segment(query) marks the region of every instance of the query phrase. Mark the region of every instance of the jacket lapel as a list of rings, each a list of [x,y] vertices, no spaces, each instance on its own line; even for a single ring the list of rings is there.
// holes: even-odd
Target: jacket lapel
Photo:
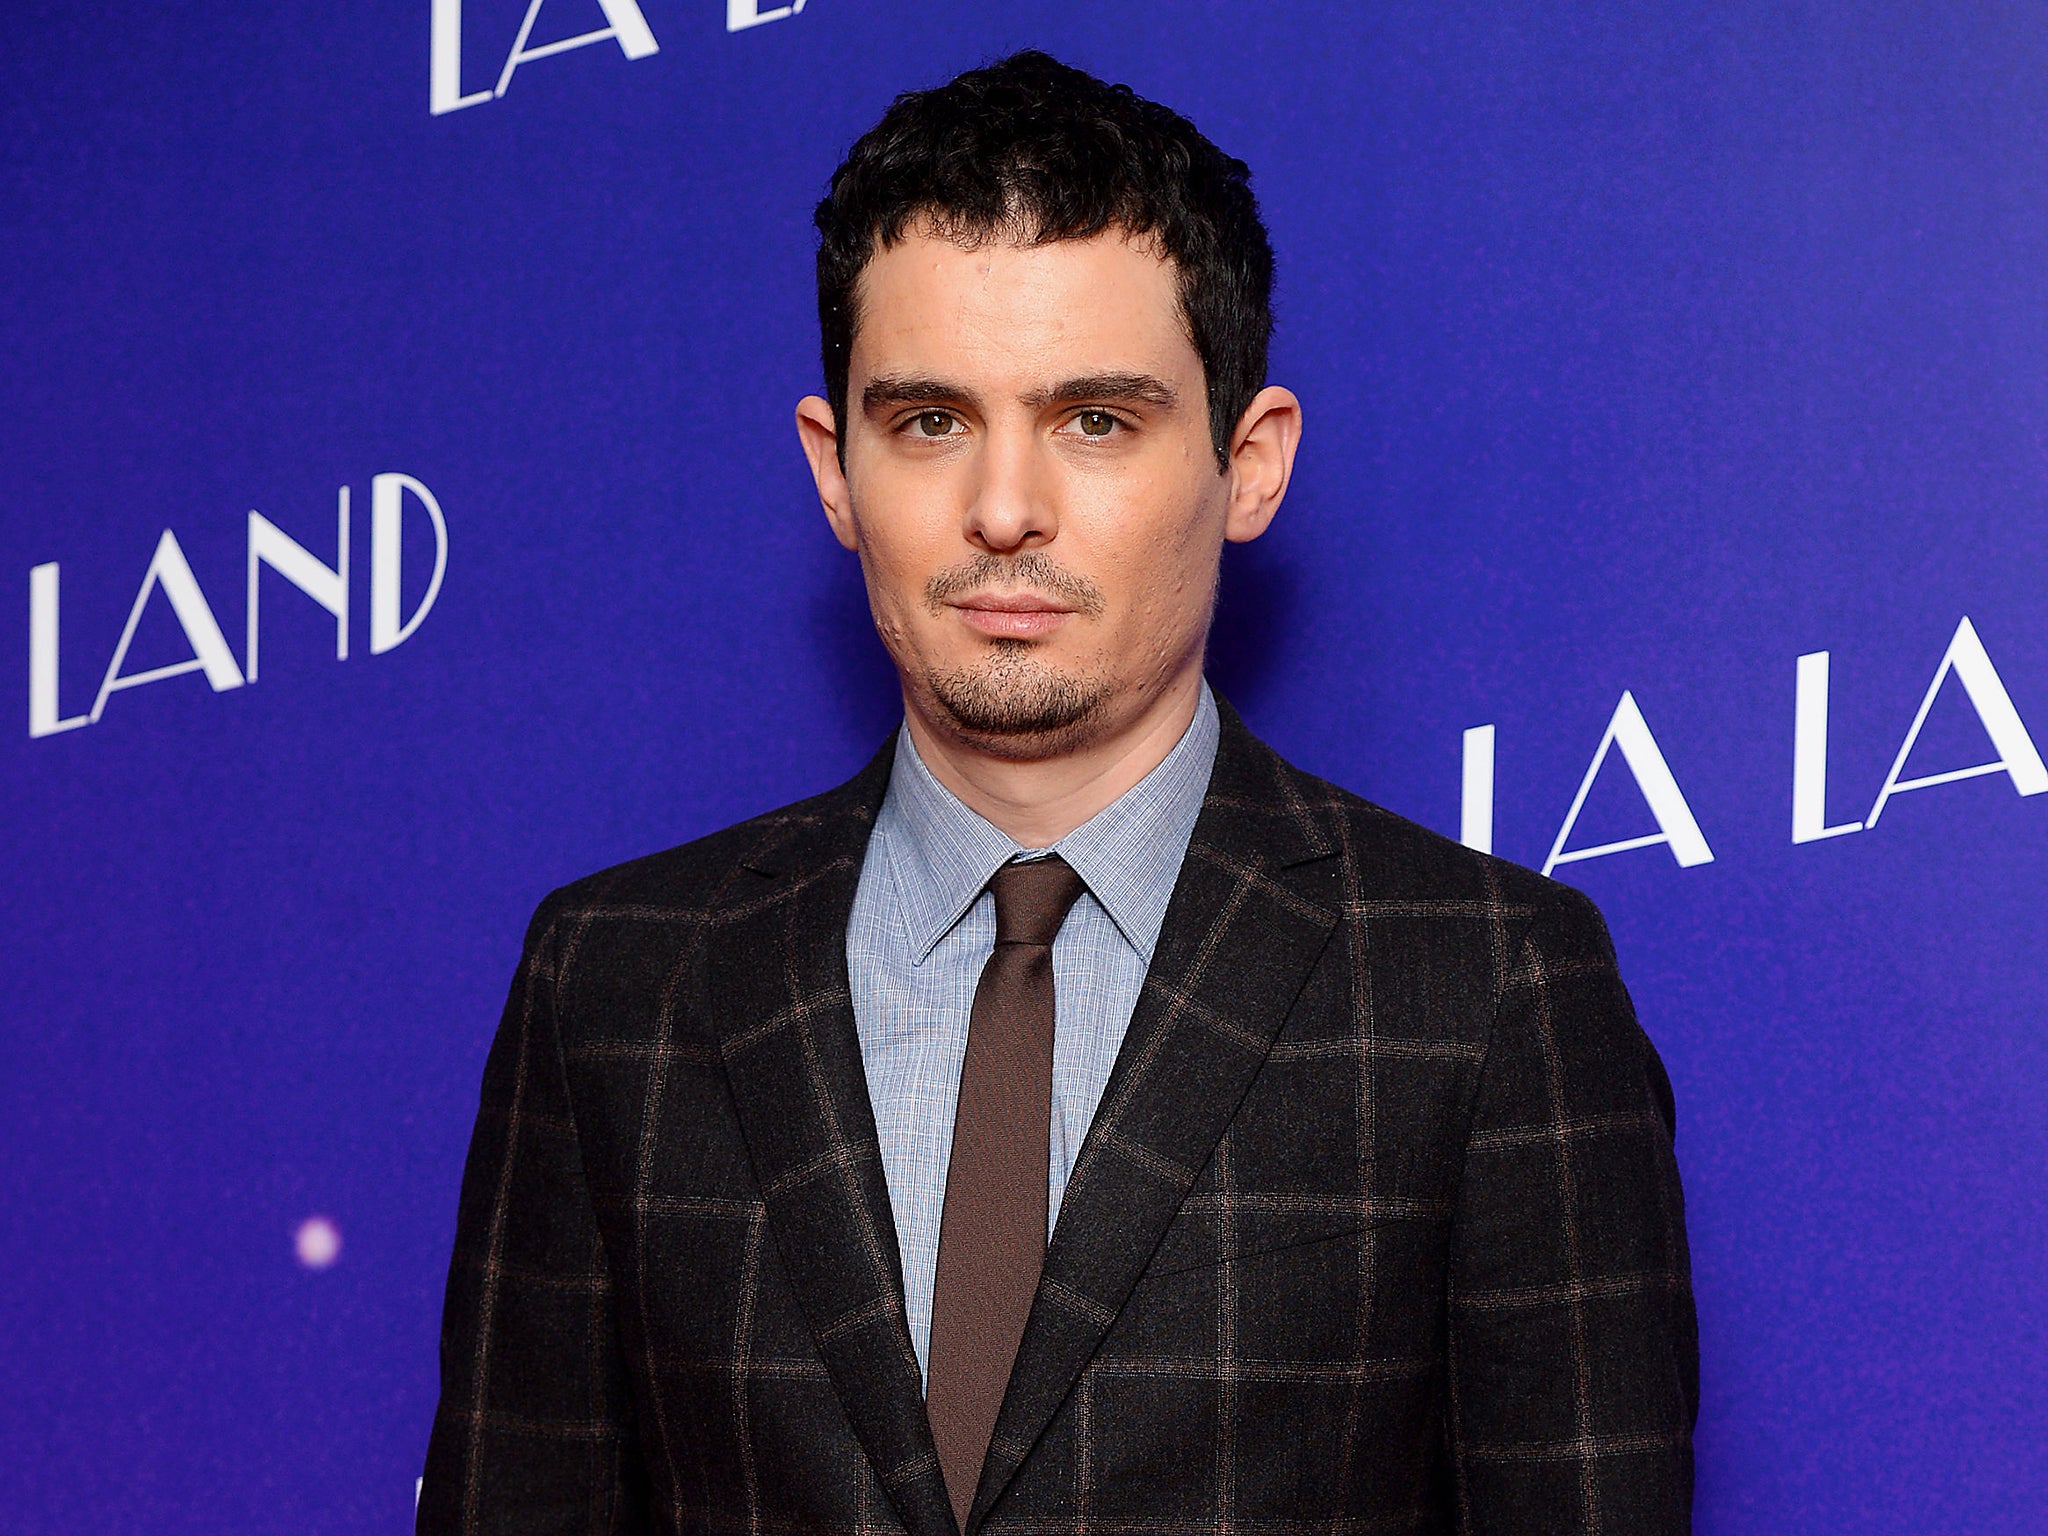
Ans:
[[[1299,793],[1299,779],[1225,707],[1215,768],[1126,1037],[1070,1179],[968,1524],[972,1533],[1007,1486],[1086,1366],[1241,1102],[1337,921],[1333,842]]]
[[[886,747],[861,775],[838,790],[789,811],[744,859],[723,900],[724,914],[708,945],[703,993],[777,1246],[825,1365],[856,1435],[913,1536],[951,1536],[955,1528],[930,1432],[906,1321],[900,1258],[851,1001],[844,944],[867,841],[886,787],[894,747]]]

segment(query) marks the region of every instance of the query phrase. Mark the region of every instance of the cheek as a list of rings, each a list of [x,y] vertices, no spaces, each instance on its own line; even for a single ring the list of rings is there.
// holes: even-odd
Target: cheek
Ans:
[[[877,629],[893,647],[900,642],[908,642],[914,630],[918,607],[911,585],[902,574],[870,561],[864,566],[870,607]]]
[[[921,585],[920,560],[922,542],[915,522],[894,509],[888,498],[878,496],[857,502],[854,518],[858,551],[871,588],[897,601],[910,586]],[[892,508],[887,514],[878,514],[870,509],[879,506]]]
[[[1133,645],[1151,668],[1168,669],[1178,665],[1192,646],[1199,646],[1209,624],[1221,545],[1220,533],[1206,517],[1178,519],[1163,529],[1143,552],[1142,564],[1131,571]]]
[[[932,575],[945,563],[944,554],[918,527],[900,519],[866,521],[857,519],[858,547],[870,604],[877,628],[892,648],[927,649],[931,643],[932,623],[922,596]]]
[[[1201,623],[1215,580],[1221,545],[1221,510],[1201,506],[1191,515],[1184,501],[1172,510],[1130,525],[1131,537],[1118,539],[1115,551],[1109,551],[1102,567],[1133,620],[1151,629],[1172,629]]]

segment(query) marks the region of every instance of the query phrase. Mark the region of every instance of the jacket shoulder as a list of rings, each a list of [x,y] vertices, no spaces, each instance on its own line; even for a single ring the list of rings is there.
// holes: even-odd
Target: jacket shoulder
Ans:
[[[1333,783],[1278,760],[1278,771],[1325,833],[1356,865],[1360,899],[1370,902],[1420,906],[1477,904],[1496,909],[1510,920],[1601,924],[1597,908],[1583,893],[1508,860],[1476,850]]]
[[[1369,926],[1376,919],[1414,932],[1419,924],[1435,934],[1425,951],[1444,959],[1450,934],[1461,932],[1485,954],[1479,969],[1488,975],[1497,1006],[1511,991],[1572,976],[1587,998],[1600,998],[1601,1007],[1575,1010],[1564,1027],[1586,1036],[1617,1026],[1633,1040],[1639,1036],[1605,919],[1586,894],[1507,860],[1472,849],[1346,790],[1282,764],[1280,768],[1311,813],[1321,818],[1324,838],[1336,845],[1348,900],[1355,901]],[[1662,1087],[1658,1099],[1668,1107],[1669,1089]],[[1468,962],[1478,962],[1476,950],[1466,952]],[[1662,1084],[1661,1066],[1651,1075]]]
[[[608,867],[557,888],[539,903],[529,936],[531,942],[560,920],[597,909],[631,910],[645,915],[665,911],[680,917],[703,916],[719,906],[741,868],[760,868],[824,834],[844,842],[849,835],[864,843],[880,793],[871,780],[886,784],[887,750],[849,783],[764,813],[677,846]]]

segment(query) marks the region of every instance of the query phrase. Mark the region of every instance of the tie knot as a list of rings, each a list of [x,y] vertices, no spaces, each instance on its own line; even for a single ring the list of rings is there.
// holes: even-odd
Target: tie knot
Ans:
[[[1067,914],[1085,887],[1081,877],[1058,854],[1041,859],[1004,864],[989,881],[996,909],[996,943],[1049,946],[1058,934]]]

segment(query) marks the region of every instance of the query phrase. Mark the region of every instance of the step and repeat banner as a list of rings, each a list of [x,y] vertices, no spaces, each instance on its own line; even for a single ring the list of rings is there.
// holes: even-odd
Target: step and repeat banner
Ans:
[[[435,1393],[438,1305],[481,1066],[529,911],[553,885],[831,785],[867,759],[898,714],[853,561],[829,537],[797,450],[790,408],[818,384],[809,213],[840,153],[894,95],[1028,43],[1175,105],[1252,166],[1281,261],[1273,378],[1300,392],[1309,423],[1297,482],[1272,536],[1228,558],[1211,676],[1297,764],[1594,895],[1677,1091],[1703,1340],[1699,1529],[1716,1536],[2038,1531],[2048,1499],[2048,901],[2048,21],[2037,8],[1746,4],[912,4],[858,0],[381,0],[360,6],[11,7],[0,62],[0,647],[9,971],[0,1006],[0,1516],[8,1532],[345,1533],[407,1529]]]

